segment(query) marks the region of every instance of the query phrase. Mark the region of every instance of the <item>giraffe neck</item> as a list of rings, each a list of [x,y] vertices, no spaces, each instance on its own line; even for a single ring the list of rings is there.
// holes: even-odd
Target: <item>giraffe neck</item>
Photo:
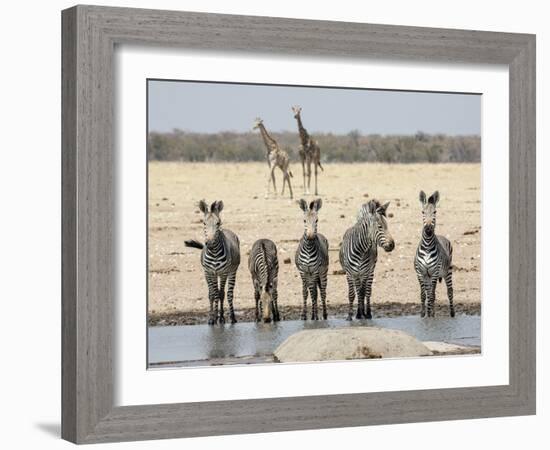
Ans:
[[[309,141],[309,136],[307,131],[303,126],[301,119],[301,116],[298,114],[296,118],[298,125],[300,136],[300,140],[301,138],[302,145],[307,146]]]
[[[274,139],[269,135],[263,124],[260,124],[259,128],[266,147],[269,153],[276,149],[276,143]]]

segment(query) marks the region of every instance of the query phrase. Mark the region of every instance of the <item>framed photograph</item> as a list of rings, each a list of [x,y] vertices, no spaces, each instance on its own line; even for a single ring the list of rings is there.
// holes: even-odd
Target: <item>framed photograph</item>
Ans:
[[[535,414],[535,49],[534,35],[87,6],[76,6],[62,12],[63,160],[62,436],[70,442],[85,443],[265,432]]]

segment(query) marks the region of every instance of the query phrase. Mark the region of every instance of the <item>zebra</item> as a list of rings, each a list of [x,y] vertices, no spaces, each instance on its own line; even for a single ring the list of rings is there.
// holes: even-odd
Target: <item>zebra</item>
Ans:
[[[259,239],[252,246],[249,256],[248,264],[254,286],[255,306],[255,318],[258,323],[261,319],[266,323],[270,323],[273,316],[273,321],[280,321],[277,299],[277,286],[279,265],[277,255],[277,249],[275,243],[268,239]],[[262,318],[260,318],[260,310]]]
[[[422,205],[423,223],[422,236],[415,255],[414,266],[420,286],[421,312],[421,317],[435,317],[434,309],[436,286],[438,280],[445,279],[449,303],[450,316],[455,318],[455,311],[453,303],[452,268],[452,245],[447,238],[435,234],[436,218],[436,207],[439,201],[439,192],[435,191],[426,201],[426,193],[420,190],[419,199]]]
[[[295,257],[295,263],[302,280],[303,307],[301,319],[306,321],[307,315],[307,306],[308,290],[311,297],[312,307],[312,311],[311,320],[318,320],[318,310],[317,306],[318,288],[321,296],[323,320],[327,320],[326,294],[329,259],[328,248],[328,241],[323,235],[317,232],[318,212],[322,205],[322,200],[318,199],[311,201],[309,208],[306,200],[302,199],[297,201],[304,214],[304,233],[299,242]]]
[[[201,262],[208,287],[208,293],[210,305],[210,311],[208,325],[214,325],[219,321],[220,325],[225,323],[224,306],[225,286],[227,281],[227,298],[231,323],[236,323],[233,305],[233,294],[236,278],[236,273],[240,263],[240,248],[239,239],[236,234],[229,230],[220,228],[222,224],[220,214],[224,206],[223,201],[214,201],[209,209],[206,201],[202,200],[199,203],[199,209],[204,215],[203,219],[205,239],[205,245],[193,239],[184,242],[187,247],[202,249]],[[219,317],[218,314],[218,303],[219,305]]]
[[[389,232],[386,217],[386,212],[390,203],[381,204],[378,200],[373,199],[362,206],[356,224],[345,232],[339,254],[340,263],[346,274],[348,289],[349,308],[347,320],[353,320],[353,303],[356,294],[358,303],[356,317],[358,319],[371,319],[372,315],[370,303],[373,277],[377,259],[378,246],[382,247],[386,252],[391,252],[395,246],[394,240]],[[365,311],[365,296],[366,298],[366,314]]]

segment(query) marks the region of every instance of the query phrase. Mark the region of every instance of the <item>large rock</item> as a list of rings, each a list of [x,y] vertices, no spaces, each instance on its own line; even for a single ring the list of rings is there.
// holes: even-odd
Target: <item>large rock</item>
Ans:
[[[301,331],[287,338],[274,352],[275,359],[280,362],[298,362],[379,358],[392,358],[426,356],[432,355],[431,351],[421,342],[414,337],[401,331],[374,327],[349,327],[347,328],[332,328]]]

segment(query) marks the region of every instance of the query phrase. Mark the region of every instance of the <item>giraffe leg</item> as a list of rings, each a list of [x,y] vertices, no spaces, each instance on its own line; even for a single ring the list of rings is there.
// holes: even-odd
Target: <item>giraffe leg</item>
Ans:
[[[353,306],[355,294],[355,290],[353,282],[350,276],[348,275],[347,274],[348,294],[349,305],[348,314],[346,320],[351,321],[353,318]]]
[[[290,198],[292,201],[293,197],[293,192],[291,184],[290,177],[287,170],[287,172],[285,172],[285,178],[288,184],[289,189],[290,193]]]
[[[315,195],[318,195],[318,185],[317,181],[318,171],[318,167],[317,162],[314,162],[315,168],[314,166],[314,171],[315,181],[314,179],[315,185]]]
[[[455,310],[453,302],[453,292],[452,277],[452,273],[453,272],[449,271],[446,276],[445,279],[447,289],[447,293],[449,302],[449,305],[450,317],[455,317]]]
[[[304,180],[303,179],[304,194],[306,194],[306,168],[304,158],[302,158],[302,176]]]
[[[267,187],[265,195],[266,200],[269,197],[271,185],[271,181],[273,184],[275,195],[277,194],[276,187],[275,179],[274,174],[274,167],[271,167],[270,172],[270,174],[268,176],[267,183]]]
[[[274,191],[276,191],[276,185],[274,171],[271,171],[271,177]]]

